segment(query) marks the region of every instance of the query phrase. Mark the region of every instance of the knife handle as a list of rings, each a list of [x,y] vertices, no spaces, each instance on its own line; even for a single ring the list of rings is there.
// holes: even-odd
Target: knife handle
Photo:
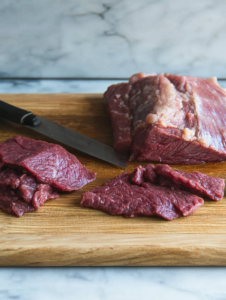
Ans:
[[[38,126],[40,123],[40,121],[37,116],[36,116],[31,112],[22,109],[9,104],[5,102],[0,100],[0,117],[7,120],[21,125]]]

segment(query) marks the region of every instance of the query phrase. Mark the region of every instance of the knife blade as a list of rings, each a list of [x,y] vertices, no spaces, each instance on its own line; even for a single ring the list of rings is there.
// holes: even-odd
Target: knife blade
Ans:
[[[49,120],[41,116],[37,116],[30,112],[12,105],[0,100],[0,118],[13,123],[20,126],[28,128],[39,133],[73,148],[80,151],[123,168],[126,168],[127,156],[116,151],[113,148],[95,140],[68,128]]]

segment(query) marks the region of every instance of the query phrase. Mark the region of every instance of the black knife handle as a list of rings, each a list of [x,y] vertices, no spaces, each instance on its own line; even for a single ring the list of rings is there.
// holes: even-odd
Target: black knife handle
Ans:
[[[0,117],[9,121],[19,124],[23,125],[38,126],[40,123],[40,121],[37,116],[36,117],[33,113],[14,106],[9,104],[5,102],[0,100]]]

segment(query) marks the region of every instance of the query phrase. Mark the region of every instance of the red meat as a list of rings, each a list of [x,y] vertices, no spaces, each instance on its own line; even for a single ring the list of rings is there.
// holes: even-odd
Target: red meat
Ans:
[[[20,169],[30,173],[41,183],[46,183],[60,190],[67,191],[77,190],[95,179],[95,173],[91,172],[80,163],[76,157],[68,152],[60,146],[55,144],[51,144],[43,141],[38,141],[20,136],[16,136],[0,144],[0,157],[4,165]]]
[[[175,164],[201,164],[206,162],[221,161],[226,161],[226,133],[225,126],[226,104],[226,91],[219,86],[215,78],[205,79],[186,76],[182,76],[166,74],[154,75],[148,75],[140,73],[132,76],[129,82],[130,89],[125,109],[126,115],[130,115],[131,122],[125,126],[127,131],[131,133],[130,145],[131,155],[131,160],[146,161],[152,161]],[[116,100],[113,107],[108,105],[114,131],[116,133],[120,120],[124,123],[125,113],[121,112],[118,116],[117,123],[114,122],[113,113],[120,111],[119,104]],[[111,91],[111,99],[117,96],[117,90],[110,86],[107,90]],[[110,99],[109,94],[105,92],[105,102],[109,103]],[[126,143],[127,139],[121,136],[120,143],[122,144]],[[118,90],[126,83],[116,85]],[[124,151],[122,146],[120,151]]]
[[[192,172],[188,172],[176,171],[171,168],[167,165],[156,165],[155,171],[158,176],[158,182],[160,185],[167,186],[173,188],[182,189],[190,192],[197,195],[205,196],[213,200],[221,200],[223,197],[225,184],[224,179],[208,176],[202,173],[196,171]]]
[[[37,141],[19,136],[16,136],[0,144],[0,151],[1,165],[4,169],[0,173],[0,208],[9,213],[21,216],[27,212],[33,211],[43,205],[46,200],[51,199],[55,199],[59,197],[58,193],[53,188],[66,191],[77,190],[89,182],[95,179],[95,174],[86,169],[77,159],[77,158],[58,145],[51,144],[41,141]]]
[[[159,216],[167,220],[172,220],[182,215],[185,216],[189,215],[195,211],[199,207],[204,203],[203,199],[186,191],[180,190],[173,190],[169,188],[145,182],[139,186],[131,182],[131,175],[125,172],[105,184],[101,187],[97,187],[83,194],[82,197],[81,206],[90,207],[101,210],[112,215],[122,215],[125,217],[134,217],[138,215],[150,216],[154,215]]]

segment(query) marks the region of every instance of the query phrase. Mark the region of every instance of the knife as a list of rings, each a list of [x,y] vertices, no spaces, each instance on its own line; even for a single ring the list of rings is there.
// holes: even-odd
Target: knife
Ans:
[[[49,120],[43,117],[34,115],[32,112],[16,107],[5,102],[0,100],[0,118],[13,123],[30,129],[73,148],[80,151],[123,168],[126,168],[127,156],[116,151],[113,148],[70,129]]]

